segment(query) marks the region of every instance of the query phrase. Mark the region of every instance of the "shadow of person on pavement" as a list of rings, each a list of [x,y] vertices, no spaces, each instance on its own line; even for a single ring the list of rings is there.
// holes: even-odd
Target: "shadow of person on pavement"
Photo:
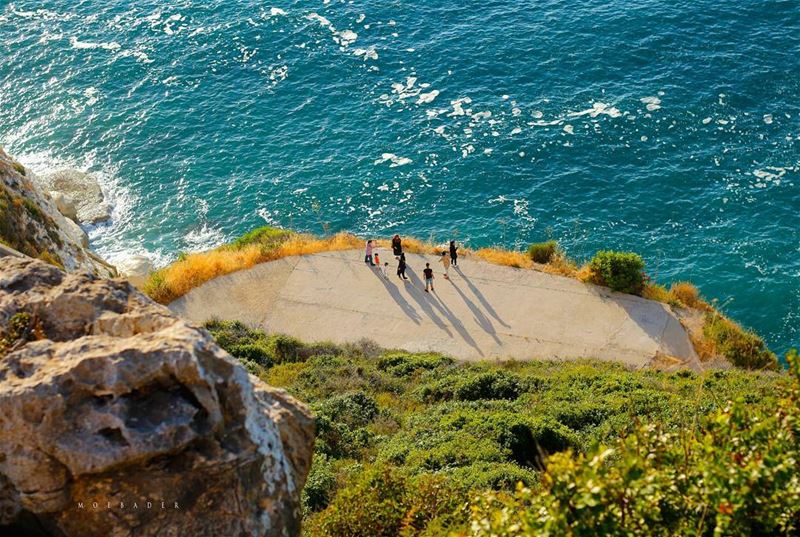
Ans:
[[[423,295],[424,291],[424,285],[420,277],[409,267],[406,271],[413,285],[410,291],[423,308],[426,306],[433,312],[432,306],[436,308],[442,316],[447,319],[465,342],[477,352],[480,356],[484,356],[484,354],[463,324],[444,304],[434,289],[431,293]]]
[[[451,282],[453,287],[471,311],[474,317],[475,322],[488,334],[492,336],[496,343],[500,345],[502,344],[491,321],[478,307],[475,303],[471,301],[451,279]]]
[[[421,321],[421,317],[416,310],[403,296],[398,287],[385,278],[383,276],[379,271],[372,270],[373,273],[384,286],[394,301],[399,305],[401,309],[415,324],[419,325]]]
[[[456,266],[455,270],[464,281],[483,307],[489,314],[493,318],[506,328],[511,328],[496,312],[489,302],[485,298],[481,292],[478,289],[462,271],[460,266]]]

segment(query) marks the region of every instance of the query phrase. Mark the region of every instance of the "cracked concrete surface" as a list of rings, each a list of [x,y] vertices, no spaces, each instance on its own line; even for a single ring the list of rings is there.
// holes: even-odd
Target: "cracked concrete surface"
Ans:
[[[209,281],[168,306],[172,311],[198,324],[212,318],[237,320],[272,333],[285,333],[307,341],[328,340],[341,343],[368,337],[384,347],[420,351],[437,351],[463,360],[595,358],[622,362],[634,367],[702,368],[685,330],[668,305],[535,271],[493,265],[468,257],[459,259],[460,267],[450,269],[450,280],[443,279],[443,269],[436,256],[407,254],[409,281],[402,281],[395,275],[396,259],[387,252],[381,252],[382,261],[390,261],[389,279],[384,279],[376,268],[365,266],[360,249],[281,259]],[[421,276],[426,261],[435,269],[435,293],[425,293]]]

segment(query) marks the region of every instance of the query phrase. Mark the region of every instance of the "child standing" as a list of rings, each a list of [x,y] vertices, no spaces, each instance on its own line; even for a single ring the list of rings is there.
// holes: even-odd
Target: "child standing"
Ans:
[[[382,268],[382,272],[384,279],[388,280],[389,279],[388,275],[389,263],[387,262],[385,262],[383,267]]]
[[[372,266],[376,265],[380,267],[380,258],[378,253],[377,250],[374,254],[374,265]]]
[[[451,259],[452,258],[448,257],[447,252],[442,252],[441,258],[440,261],[442,264],[444,268],[444,277],[445,279],[449,279],[449,270],[451,263]]]

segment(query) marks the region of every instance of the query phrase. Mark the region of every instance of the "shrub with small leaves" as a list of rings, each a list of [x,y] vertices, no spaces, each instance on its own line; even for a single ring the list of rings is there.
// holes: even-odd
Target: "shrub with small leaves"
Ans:
[[[632,294],[641,294],[645,284],[644,269],[644,261],[640,256],[634,253],[610,251],[599,251],[590,262],[589,266],[592,272],[594,282],[609,287],[615,291]]]
[[[528,249],[528,254],[535,263],[545,264],[549,263],[558,250],[558,243],[553,240],[537,243],[531,244]]]

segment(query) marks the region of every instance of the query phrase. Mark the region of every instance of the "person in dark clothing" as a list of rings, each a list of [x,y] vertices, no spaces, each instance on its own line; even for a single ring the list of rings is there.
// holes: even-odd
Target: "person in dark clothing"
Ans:
[[[402,242],[400,236],[396,234],[392,239],[391,243],[393,251],[393,255],[398,256],[402,255]]]
[[[457,252],[458,248],[456,245],[454,240],[450,241],[449,249],[451,262],[453,266],[457,266],[457,260],[458,256]]]
[[[397,273],[398,277],[404,280],[408,280],[405,273],[406,269],[406,264],[405,253],[400,253],[399,261],[397,269]]]
[[[433,271],[430,267],[430,263],[426,263],[426,268],[423,270],[425,282],[425,292],[429,292],[429,287],[432,292],[434,289],[433,280],[434,278]]]

